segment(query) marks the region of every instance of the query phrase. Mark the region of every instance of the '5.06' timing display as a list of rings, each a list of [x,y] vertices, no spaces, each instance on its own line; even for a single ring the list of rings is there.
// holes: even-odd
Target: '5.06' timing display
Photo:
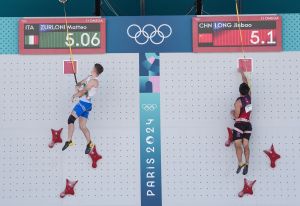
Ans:
[[[52,18],[42,19],[28,18],[20,20],[19,30],[20,30],[19,42],[20,52],[22,54],[54,54],[61,53],[59,54],[70,53],[69,48],[71,47],[74,53],[101,53],[105,52],[105,19],[99,18],[71,18],[67,20],[67,25],[64,18]]]

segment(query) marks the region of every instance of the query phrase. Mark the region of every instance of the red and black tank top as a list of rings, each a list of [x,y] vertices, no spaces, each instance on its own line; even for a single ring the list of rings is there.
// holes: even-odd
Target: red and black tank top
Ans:
[[[242,104],[242,106],[239,117],[237,118],[240,119],[245,119],[249,120],[250,118],[251,113],[252,109],[251,100],[251,96],[249,95],[244,95],[246,96],[239,97],[236,101],[240,100]]]

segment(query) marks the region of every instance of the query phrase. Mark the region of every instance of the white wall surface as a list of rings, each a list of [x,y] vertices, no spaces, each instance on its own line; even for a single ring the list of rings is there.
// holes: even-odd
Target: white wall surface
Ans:
[[[254,111],[252,116],[253,132],[251,139],[251,156],[248,179],[257,181],[254,186],[254,195],[238,198],[237,194],[243,187],[243,175],[235,175],[236,163],[234,148],[224,146],[227,136],[226,126],[232,126],[233,122],[229,114],[238,95],[238,87],[241,80],[236,71],[237,60],[241,54],[161,54],[161,121],[163,206],[171,206],[228,205],[232,206],[249,205],[265,206],[270,205],[296,206],[300,201],[300,93],[300,51],[286,53],[250,53],[246,56],[254,59],[253,86],[252,90]],[[10,206],[29,205],[61,205],[84,206],[93,205],[136,206],[140,205],[139,102],[138,54],[108,54],[104,55],[75,55],[79,63],[79,78],[84,78],[95,62],[101,62],[104,66],[105,70],[101,78],[101,88],[94,101],[94,107],[88,124],[99,152],[103,157],[96,169],[91,168],[91,161],[88,156],[84,155],[85,141],[81,132],[77,129],[74,136],[76,145],[65,151],[61,151],[62,143],[50,150],[47,145],[51,139],[51,128],[57,129],[64,127],[62,138],[66,139],[67,119],[73,105],[70,101],[74,84],[73,75],[62,75],[62,62],[69,56],[35,56],[1,55],[0,60],[1,71],[0,80],[1,105],[0,110],[0,205]],[[59,193],[65,188],[65,178],[79,179],[74,197],[59,198]],[[270,169],[268,158],[262,150],[269,149],[272,143],[282,158],[278,160],[276,169]]]
[[[247,179],[257,180],[254,186],[254,196],[240,198],[236,195],[243,189],[243,174],[235,175],[237,164],[233,145],[229,148],[223,146],[228,136],[226,126],[233,127],[233,121],[229,113],[238,95],[238,89],[241,79],[237,71],[237,60],[242,54],[161,54],[161,81],[162,155],[163,201],[164,205],[173,206],[226,205],[231,206],[250,205],[265,206],[269,205],[296,206],[300,201],[300,166],[299,162],[300,152],[300,64],[300,52],[290,53],[250,53],[245,55],[249,58],[253,58],[254,66],[252,77],[252,101],[254,110],[252,114],[253,133],[250,141],[251,157]],[[278,160],[276,169],[271,169],[269,161],[263,150],[269,149],[272,143],[282,158]]]
[[[76,55],[76,59],[80,61],[78,79],[86,77],[95,63],[100,61],[106,69],[100,79],[100,89],[94,100],[94,108],[90,115],[89,127],[98,151],[104,158],[98,162],[97,170],[92,168],[90,157],[84,154],[86,141],[77,124],[74,139],[76,145],[62,152],[62,144],[55,145],[53,149],[47,148],[51,138],[51,128],[58,129],[63,127],[63,140],[67,139],[67,120],[73,106],[70,98],[74,91],[74,80],[72,75],[63,75],[63,60],[67,60],[69,56],[34,56],[4,55],[0,56],[1,71],[0,80],[2,86],[0,90],[2,97],[0,111],[1,130],[0,139],[0,183],[0,206],[39,205],[73,205],[140,205],[139,146],[139,137],[138,54],[109,54],[105,55]],[[76,187],[76,196],[59,199],[60,192],[65,188],[65,178],[79,181]]]

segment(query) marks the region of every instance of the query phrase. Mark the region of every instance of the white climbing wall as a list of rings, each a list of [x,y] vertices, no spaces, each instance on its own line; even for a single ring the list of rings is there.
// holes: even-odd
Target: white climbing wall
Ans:
[[[238,89],[241,79],[236,70],[237,60],[241,54],[161,54],[161,85],[162,155],[163,205],[174,206],[225,205],[229,206],[250,205],[264,206],[268,205],[295,206],[300,203],[300,166],[299,161],[300,151],[300,52],[290,53],[250,53],[246,56],[254,59],[254,71],[252,75],[253,88],[252,92],[254,109],[252,117],[253,127],[253,134],[251,138],[251,156],[248,179],[257,181],[254,186],[254,196],[241,198],[236,197],[243,187],[243,174],[235,175],[237,165],[233,145],[229,148],[224,146],[227,136],[226,126],[232,126],[233,122],[229,113],[238,94]],[[272,143],[282,158],[278,160],[276,169],[270,169],[268,157],[263,153],[264,149],[269,149]]]
[[[51,139],[51,128],[58,129],[64,127],[62,137],[66,139],[67,132],[66,128],[68,116],[74,104],[70,100],[74,90],[74,79],[72,75],[63,75],[62,62],[69,56],[34,56],[0,55],[1,72],[0,79],[1,85],[0,90],[1,96],[0,119],[0,205],[14,206],[27,205],[35,206],[42,205],[49,206],[68,205],[72,206],[95,205],[140,205],[139,144],[138,59],[138,54],[110,54],[108,55],[76,55],[76,59],[79,60],[79,79],[87,76],[96,61],[102,63],[105,69],[101,79],[100,91],[95,98],[93,111],[90,115],[88,126],[91,130],[92,137],[96,143],[98,152],[103,156],[103,160],[99,161],[97,170],[92,168],[90,157],[84,154],[86,142],[80,130],[76,130],[74,137],[76,145],[65,151],[61,152],[62,144],[56,145],[51,150],[47,146]],[[76,187],[76,196],[59,199],[59,193],[64,190],[66,178],[79,181]]]
[[[163,206],[192,206],[207,205],[238,206],[242,205],[273,206],[298,206],[300,199],[300,167],[299,163],[300,151],[300,52],[280,53],[250,53],[246,55],[254,60],[253,84],[253,99],[254,111],[252,116],[253,132],[251,139],[251,158],[248,179],[257,181],[254,186],[254,195],[239,199],[236,194],[243,188],[243,175],[235,175],[236,163],[234,148],[224,146],[227,136],[226,127],[234,125],[229,113],[235,100],[238,96],[238,87],[240,80],[235,67],[240,54],[161,54],[161,98],[162,186]],[[62,143],[49,150],[47,145],[51,139],[51,128],[57,129],[64,127],[62,137],[66,138],[67,119],[73,105],[70,100],[73,90],[74,81],[73,75],[62,75],[62,62],[69,56],[36,56],[0,55],[1,76],[0,139],[0,205],[15,206],[25,205],[38,206],[57,206],[61,205],[76,206],[140,206],[139,109],[139,54],[107,54],[105,55],[75,55],[79,63],[79,78],[83,78],[90,70],[94,63],[99,62],[104,65],[105,70],[101,78],[101,88],[95,99],[95,104],[88,123],[99,152],[103,157],[96,169],[92,169],[90,157],[84,155],[85,141],[80,131],[76,130],[74,137],[76,145],[65,151],[61,151]],[[65,178],[79,181],[76,187],[76,196],[59,199],[59,193],[65,188]],[[282,157],[274,170],[269,167],[269,160],[262,150],[270,149],[271,143]]]

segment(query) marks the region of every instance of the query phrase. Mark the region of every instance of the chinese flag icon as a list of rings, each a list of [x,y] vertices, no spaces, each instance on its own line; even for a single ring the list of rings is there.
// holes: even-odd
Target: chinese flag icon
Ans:
[[[212,33],[203,33],[199,34],[199,43],[213,43],[213,37]]]

